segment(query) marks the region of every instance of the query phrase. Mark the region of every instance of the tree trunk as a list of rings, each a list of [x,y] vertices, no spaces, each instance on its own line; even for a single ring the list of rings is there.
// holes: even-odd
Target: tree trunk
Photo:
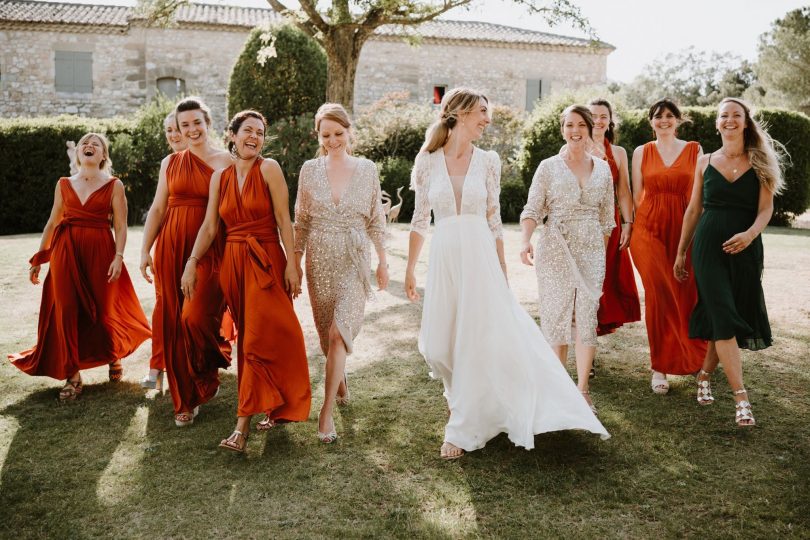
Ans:
[[[327,101],[342,104],[351,114],[354,106],[354,86],[361,48],[367,38],[358,33],[350,26],[339,25],[334,27],[325,38],[324,43],[327,56]]]

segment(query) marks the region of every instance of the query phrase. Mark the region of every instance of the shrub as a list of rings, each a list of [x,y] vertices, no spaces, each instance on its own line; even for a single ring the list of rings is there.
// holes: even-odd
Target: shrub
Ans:
[[[377,162],[381,162],[387,157],[398,157],[410,160],[412,163],[424,142],[426,130],[435,117],[435,112],[429,107],[407,102],[408,93],[393,93],[387,95],[372,105],[356,118],[354,127],[355,143],[355,153]]]
[[[501,209],[501,217],[503,222],[518,222],[522,211],[527,201],[528,195],[528,188],[519,176],[510,177],[504,177],[502,173],[500,201]]]
[[[267,138],[262,154],[279,162],[285,177],[289,191],[291,212],[294,207],[294,203],[297,191],[299,173],[304,162],[315,157],[318,149],[318,142],[314,131],[313,114],[304,114],[288,119],[283,119],[269,125],[267,129]]]
[[[325,53],[314,40],[290,24],[283,24],[254,29],[248,38],[231,74],[228,93],[228,109],[229,117],[242,110],[250,108],[260,111],[270,123],[307,113],[314,114],[326,97],[327,63]]]
[[[414,208],[414,194],[410,189],[410,177],[413,164],[413,159],[393,156],[387,156],[377,163],[382,190],[388,193],[392,200],[392,206],[398,205],[399,201],[397,194],[397,190],[401,187],[400,196],[403,201],[398,217],[397,221],[401,223],[410,221],[412,217]]]
[[[66,153],[66,141],[77,141],[83,134],[92,131],[104,133],[111,141],[111,157],[115,171],[121,170],[118,162],[126,163],[127,159],[118,150],[118,141],[123,137],[131,137],[134,132],[134,122],[121,119],[91,119],[64,115],[59,117],[0,120],[0,162],[3,166],[0,170],[0,235],[40,232],[47,221],[53,202],[53,195],[58,178],[70,174],[69,160]]]

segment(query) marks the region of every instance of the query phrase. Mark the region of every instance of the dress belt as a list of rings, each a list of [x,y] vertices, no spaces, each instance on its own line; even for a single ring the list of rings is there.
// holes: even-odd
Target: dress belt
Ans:
[[[255,276],[260,287],[265,289],[275,285],[275,277],[272,267],[272,260],[262,245],[262,243],[272,242],[279,243],[279,236],[275,223],[269,216],[258,220],[243,222],[228,228],[226,242],[233,243],[245,243],[248,251],[248,258],[254,271]]]
[[[551,216],[545,226],[549,234],[557,241],[561,248],[578,285],[578,287],[594,300],[598,301],[603,293],[594,284],[590,283],[580,271],[574,259],[569,247],[568,243],[563,235],[569,233],[564,221],[584,221],[594,219],[589,215],[587,220],[580,217],[569,219],[563,219]]]
[[[179,195],[171,195],[168,200],[168,208],[185,207],[206,207],[209,199],[206,197]]]

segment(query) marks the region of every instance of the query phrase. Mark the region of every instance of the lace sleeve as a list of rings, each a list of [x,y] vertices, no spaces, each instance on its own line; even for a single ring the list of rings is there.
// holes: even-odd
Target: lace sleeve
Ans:
[[[411,177],[411,184],[410,189],[414,191],[415,195],[414,211],[411,223],[411,231],[415,232],[425,237],[429,228],[431,207],[428,196],[429,180],[429,170],[430,154],[427,152],[421,152],[417,155]]]
[[[503,237],[501,214],[499,196],[500,198],[501,162],[497,152],[491,151],[489,155],[486,180],[487,202],[486,214],[489,227],[495,239],[502,239]]]
[[[386,217],[383,210],[381,196],[381,190],[378,172],[376,166],[373,162],[369,162],[373,186],[372,190],[373,192],[372,204],[369,221],[367,228],[368,235],[378,252],[384,249],[385,239],[385,231]]]
[[[532,219],[539,225],[547,214],[546,201],[546,194],[549,182],[550,174],[548,165],[545,161],[540,163],[534,175],[529,192],[527,202],[520,216],[520,221],[527,219]]]
[[[304,253],[307,243],[309,234],[310,212],[310,195],[306,186],[309,182],[309,178],[312,170],[312,161],[304,163],[299,174],[297,192],[294,211],[295,220],[294,225],[294,251]]]
[[[613,183],[613,179],[609,169],[606,165],[602,174],[604,180],[605,188],[599,204],[599,221],[604,235],[609,236],[616,225],[615,220],[615,199]]]

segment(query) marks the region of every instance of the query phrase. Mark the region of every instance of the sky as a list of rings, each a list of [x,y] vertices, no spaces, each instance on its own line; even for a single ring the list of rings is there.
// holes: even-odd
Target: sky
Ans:
[[[667,53],[677,52],[691,46],[698,50],[733,54],[752,61],[756,59],[759,36],[770,29],[771,23],[791,10],[810,4],[810,0],[693,0],[659,0],[573,0],[596,31],[598,37],[617,48],[608,56],[607,75],[609,80],[628,82],[641,73],[644,65],[663,59]],[[455,9],[442,18],[481,21],[581,37],[581,33],[567,26],[548,27],[541,15],[531,15],[523,8],[512,2],[501,0],[477,0],[471,9]],[[267,0],[222,0],[226,4],[267,7]],[[135,0],[70,0],[82,3],[132,5]],[[291,8],[297,2],[288,2]],[[321,0],[321,4],[325,6],[329,3]]]

